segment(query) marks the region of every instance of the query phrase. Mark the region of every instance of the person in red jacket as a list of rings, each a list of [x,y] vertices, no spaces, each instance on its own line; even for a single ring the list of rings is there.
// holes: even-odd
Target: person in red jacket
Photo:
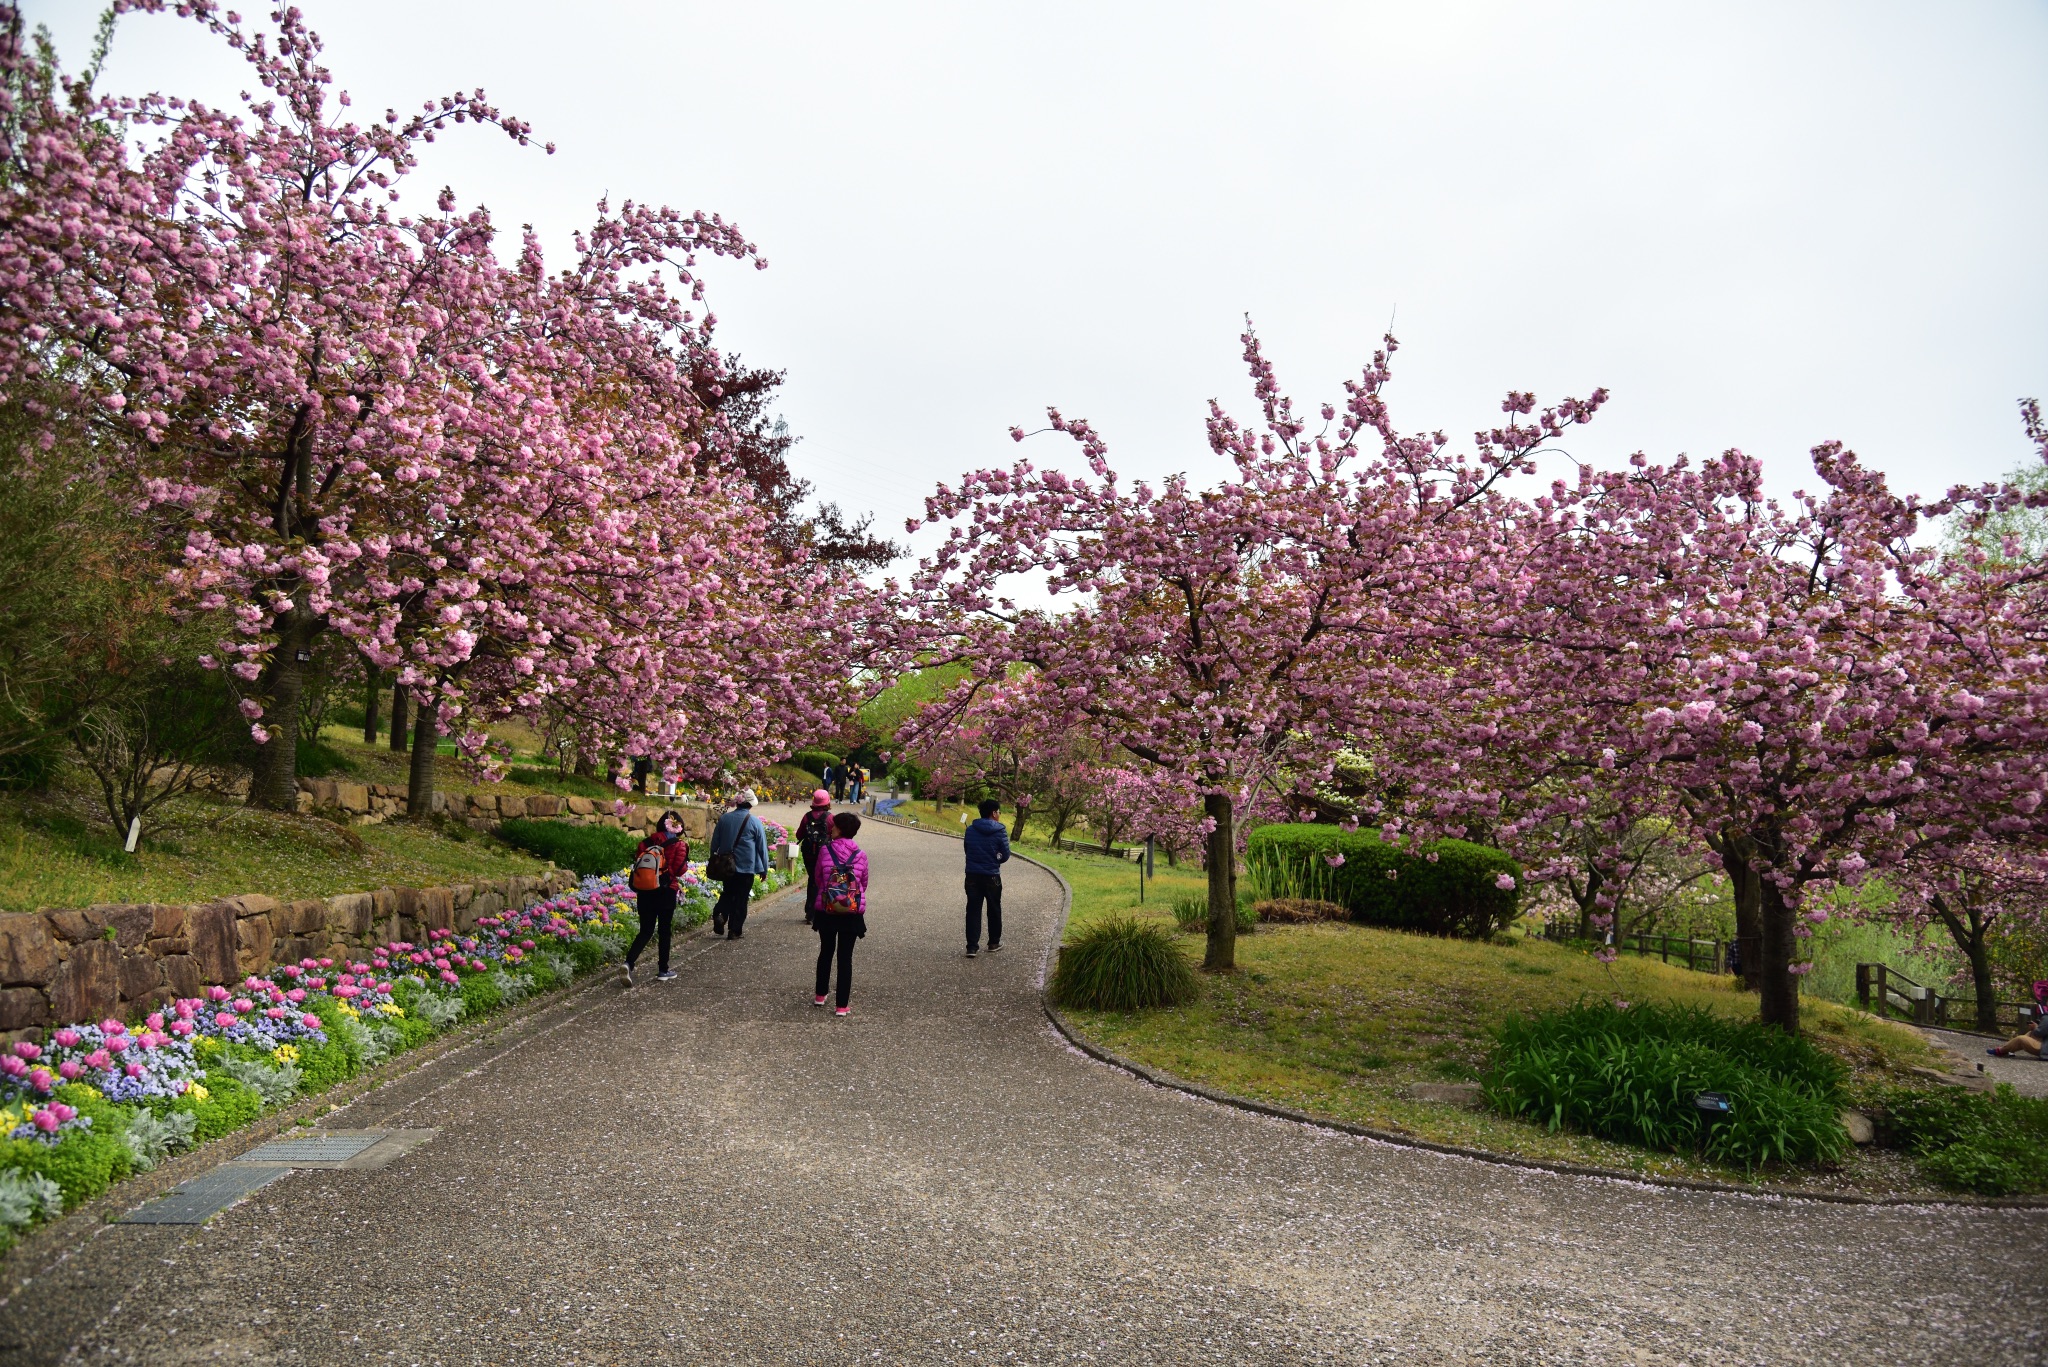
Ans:
[[[673,916],[678,902],[677,882],[686,872],[689,851],[680,815],[672,810],[663,814],[655,829],[637,848],[630,879],[636,894],[640,928],[625,957],[623,987],[632,988],[635,963],[652,937],[659,933],[657,981],[670,981],[677,975],[669,968]]]

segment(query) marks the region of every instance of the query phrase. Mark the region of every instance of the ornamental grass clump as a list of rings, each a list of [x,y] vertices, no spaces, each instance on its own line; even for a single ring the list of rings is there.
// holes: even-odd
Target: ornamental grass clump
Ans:
[[[496,834],[506,843],[546,859],[586,877],[613,874],[631,863],[639,840],[624,830],[605,826],[576,826],[554,821],[517,818],[499,824]]]
[[[1732,1022],[1702,1009],[1583,1003],[1568,1010],[1506,1020],[1481,1084],[1488,1104],[1504,1114],[1662,1152],[1699,1149],[1710,1159],[1744,1167],[1822,1164],[1837,1161],[1851,1145],[1840,1118],[1847,1068],[1804,1040],[1755,1022]],[[1707,1127],[1694,1103],[1702,1092],[1719,1092],[1731,1101],[1729,1114]]]
[[[1061,950],[1051,983],[1051,993],[1058,1004],[1076,1008],[1125,1011],[1181,1004],[1193,1000],[1199,989],[1192,965],[1164,927],[1126,917],[1109,917],[1087,926]]]

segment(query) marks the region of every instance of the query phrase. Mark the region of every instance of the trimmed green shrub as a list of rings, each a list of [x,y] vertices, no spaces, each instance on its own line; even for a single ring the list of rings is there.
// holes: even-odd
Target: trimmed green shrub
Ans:
[[[1416,854],[1381,838],[1377,831],[1363,830],[1348,834],[1335,825],[1299,823],[1260,826],[1248,837],[1247,860],[1250,878],[1265,897],[1328,900],[1344,905],[1354,921],[1376,926],[1477,939],[1488,938],[1516,919],[1520,865],[1500,850],[1459,840],[1439,840]],[[1503,874],[1513,882],[1501,887]]]
[[[584,876],[599,876],[618,872],[630,864],[639,843],[638,838],[623,830],[602,826],[577,826],[558,822],[518,818],[500,823],[496,833],[505,842]]]
[[[1880,1144],[1912,1153],[1920,1173],[1944,1187],[1990,1196],[2048,1192],[2048,1100],[2019,1096],[2011,1086],[2003,1083],[1990,1094],[1945,1088],[1939,1091],[1887,1090],[1872,1098]]]
[[[171,1105],[173,1110],[190,1112],[195,1118],[194,1144],[204,1143],[233,1131],[253,1121],[262,1110],[262,1098],[254,1091],[216,1068],[210,1068],[202,1085],[209,1095],[202,1102],[188,1092]]]
[[[70,1130],[54,1145],[36,1139],[0,1140],[0,1168],[48,1178],[62,1190],[67,1210],[94,1198],[134,1169],[133,1155],[125,1140],[126,1112],[91,1090],[73,1083],[56,1088],[54,1098],[76,1108],[81,1115],[91,1117],[92,1127]]]
[[[459,992],[464,1006],[464,1017],[473,1019],[496,1009],[503,1003],[502,995],[491,974],[466,972],[461,975]]]
[[[790,757],[787,763],[821,779],[825,768],[840,766],[843,762],[842,757],[831,752],[820,749],[807,749],[798,751]]]
[[[1732,1022],[1702,1009],[1584,1003],[1563,1011],[1509,1019],[1498,1029],[1498,1045],[1482,1077],[1483,1094],[1493,1109],[1556,1129],[1568,1128],[1649,1149],[1680,1152],[1700,1145],[1702,1120],[1693,1100],[1700,1092],[1719,1092],[1731,1099],[1731,1112],[1710,1127],[1703,1150],[1710,1158],[1741,1165],[1826,1163],[1840,1159],[1852,1142],[1839,1120],[1848,1070],[1805,1040],[1755,1022]]]
[[[1053,999],[1063,1005],[1091,1009],[1126,1011],[1184,1003],[1196,997],[1199,988],[1192,966],[1165,927],[1127,917],[1108,917],[1090,924],[1061,949],[1051,982]]]

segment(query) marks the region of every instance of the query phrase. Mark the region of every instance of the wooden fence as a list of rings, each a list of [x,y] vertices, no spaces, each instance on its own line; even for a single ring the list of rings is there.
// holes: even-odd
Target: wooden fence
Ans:
[[[1951,996],[1917,982],[1882,963],[1859,963],[1856,968],[1856,984],[1859,1003],[1879,1016],[1910,1021],[1918,1025],[1972,1032],[1978,1028],[1975,996]],[[2035,1008],[2031,1002],[2001,1000],[1994,1004],[2000,1034],[2015,1034],[2032,1025]]]
[[[1734,942],[1717,939],[1680,937],[1663,934],[1633,933],[1617,937],[1612,946],[1619,951],[1649,957],[1698,971],[1718,974],[1730,971],[1729,956]],[[1564,943],[1579,938],[1563,923],[1552,921],[1545,924],[1541,938]]]

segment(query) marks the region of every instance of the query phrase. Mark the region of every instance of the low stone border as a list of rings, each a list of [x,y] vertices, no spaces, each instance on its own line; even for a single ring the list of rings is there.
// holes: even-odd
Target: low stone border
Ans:
[[[1698,1179],[1671,1178],[1580,1164],[1530,1158],[1438,1142],[1343,1121],[1227,1093],[1168,1074],[1120,1056],[1089,1039],[1063,1015],[1050,999],[1050,967],[1061,943],[1073,900],[1071,887],[1057,869],[1013,849],[1013,857],[1044,870],[1056,879],[1063,895],[1058,927],[1050,942],[1040,971],[1040,1007],[1059,1036],[1084,1054],[1150,1084],[1236,1109],[1409,1149],[1418,1149],[1495,1164],[1571,1176],[1737,1196],[1768,1202],[1813,1201],[1849,1205],[2048,1209],[2048,1196],[2002,1197],[1936,1197],[1876,1196],[1800,1188],[1759,1188]],[[957,839],[953,833],[886,817],[875,817],[894,826]]]

